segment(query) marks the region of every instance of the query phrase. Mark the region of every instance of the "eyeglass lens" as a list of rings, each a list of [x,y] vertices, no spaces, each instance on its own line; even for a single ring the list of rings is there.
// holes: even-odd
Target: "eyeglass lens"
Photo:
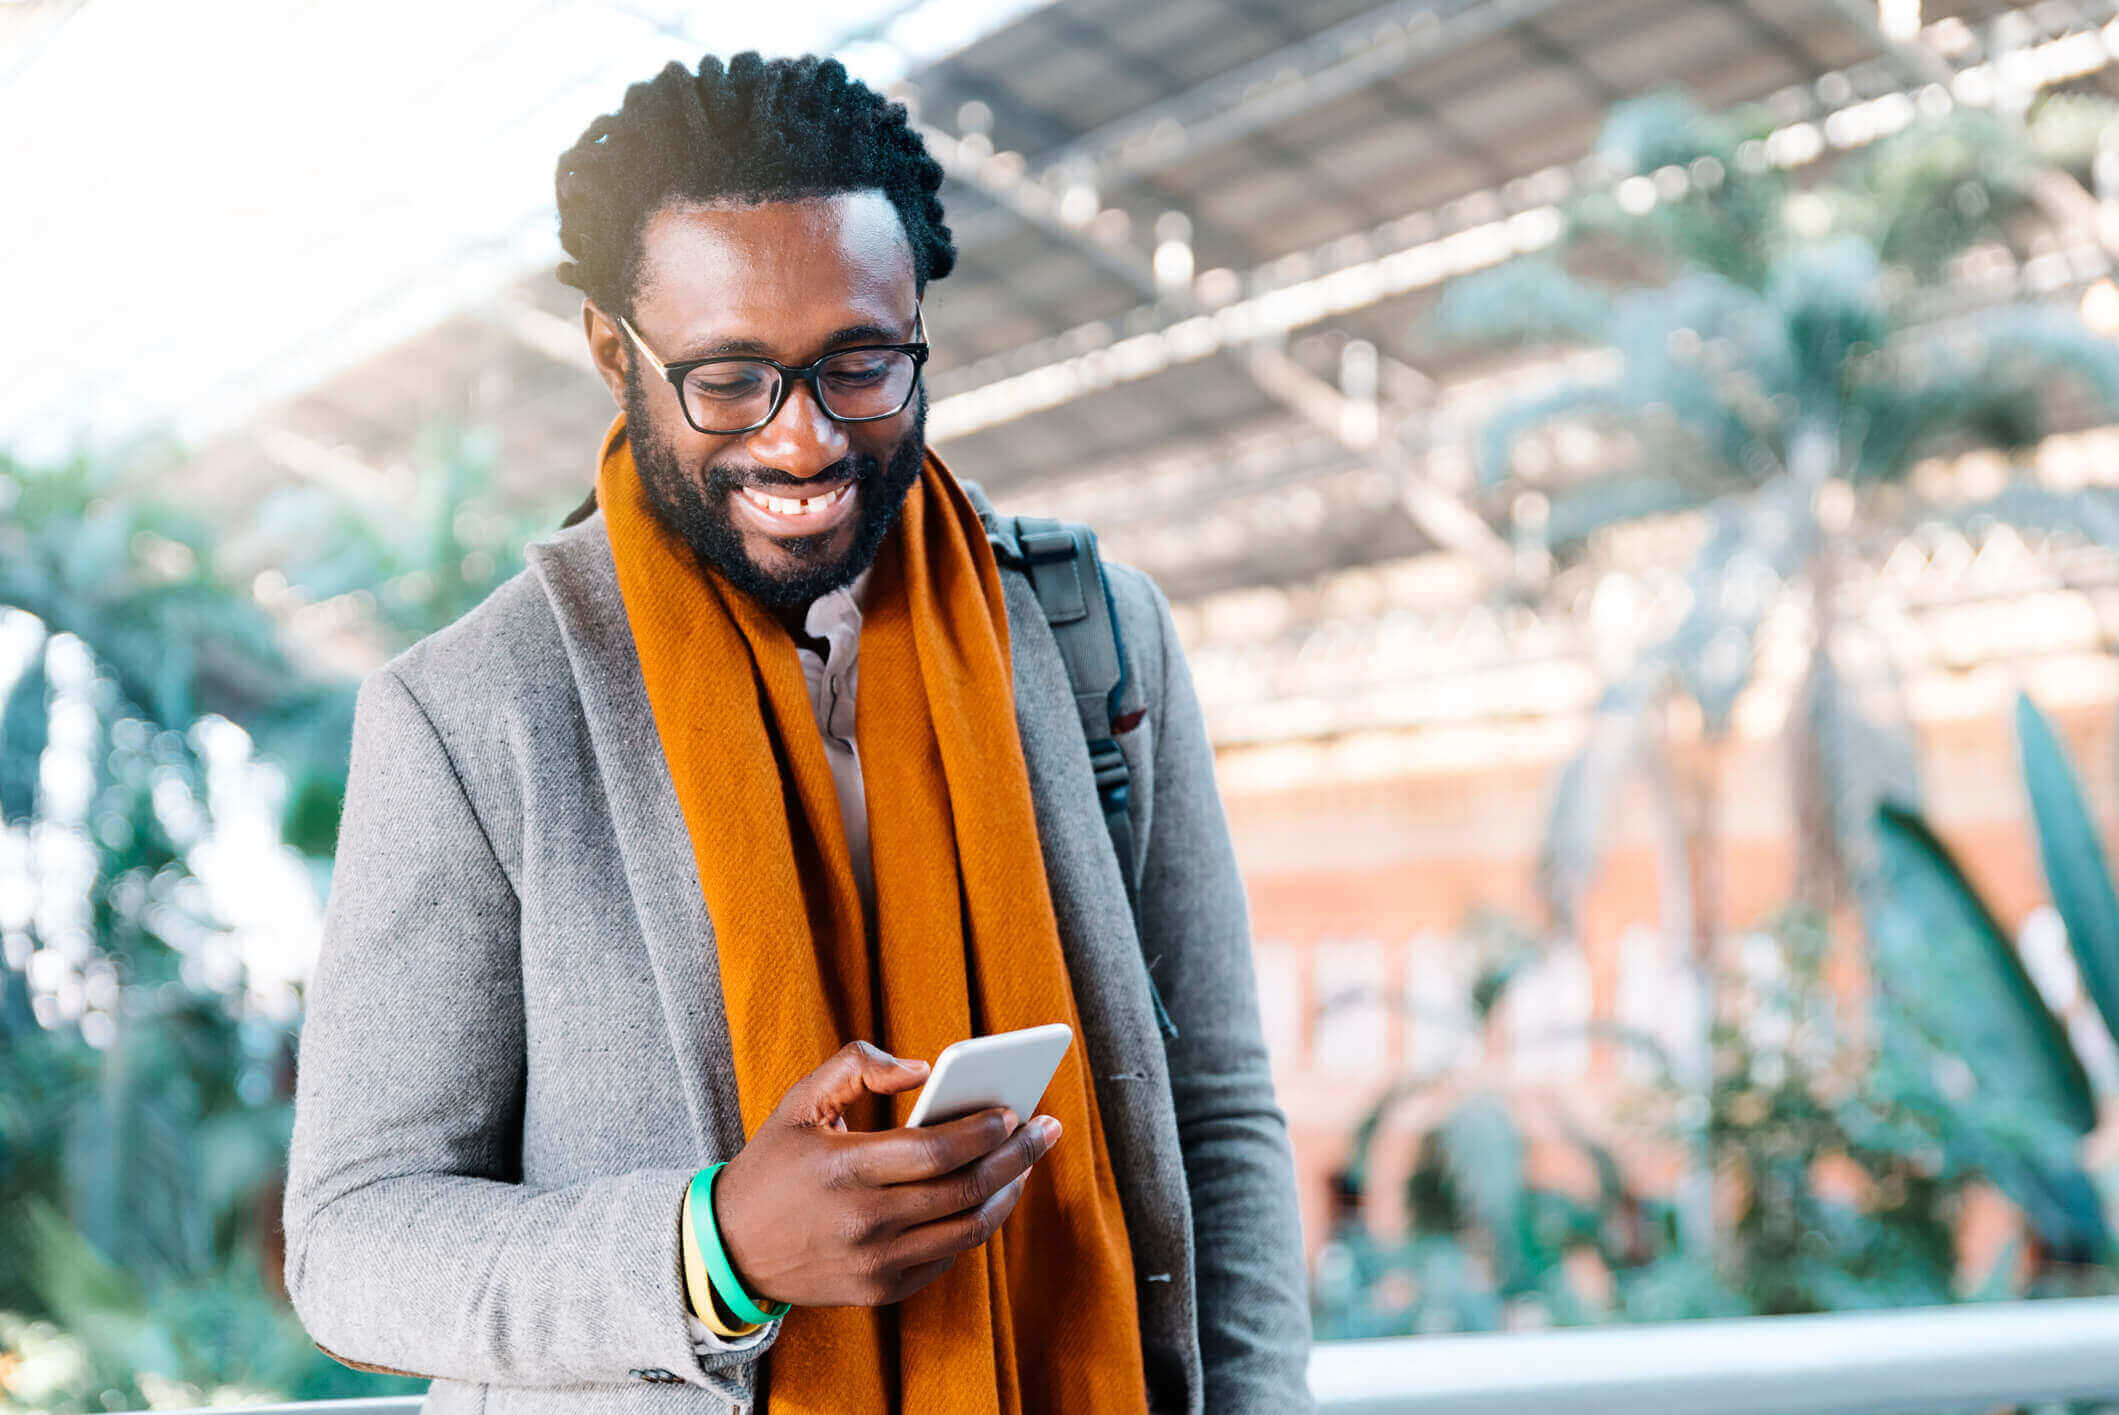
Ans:
[[[918,364],[909,353],[889,350],[852,350],[828,358],[818,366],[815,384],[825,411],[834,417],[848,420],[884,417],[899,411],[909,399]],[[735,431],[749,429],[765,419],[779,396],[782,374],[770,364],[748,361],[710,363],[693,370],[685,377],[684,394],[693,420],[701,429]]]

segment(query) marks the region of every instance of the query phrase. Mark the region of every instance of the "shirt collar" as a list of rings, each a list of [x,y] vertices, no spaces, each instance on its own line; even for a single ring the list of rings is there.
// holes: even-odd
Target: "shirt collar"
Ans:
[[[873,562],[860,572],[850,584],[816,598],[807,609],[804,625],[804,632],[814,638],[830,640],[832,628],[843,624],[859,627],[867,601],[867,592],[873,569]]]

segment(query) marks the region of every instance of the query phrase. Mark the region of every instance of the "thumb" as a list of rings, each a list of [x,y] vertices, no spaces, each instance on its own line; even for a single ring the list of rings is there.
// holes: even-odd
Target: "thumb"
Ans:
[[[791,1121],[807,1124],[828,1124],[856,1105],[864,1096],[897,1094],[923,1083],[930,1069],[926,1061],[915,1059],[899,1059],[865,1041],[852,1041],[843,1047],[789,1090],[782,1107]]]

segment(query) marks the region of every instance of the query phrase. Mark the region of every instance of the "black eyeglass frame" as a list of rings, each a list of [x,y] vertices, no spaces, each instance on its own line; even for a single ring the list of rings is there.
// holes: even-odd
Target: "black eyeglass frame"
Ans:
[[[858,345],[832,350],[806,365],[791,366],[761,355],[747,354],[722,355],[665,364],[623,314],[617,320],[669,383],[688,425],[703,436],[735,436],[754,432],[768,425],[782,408],[797,379],[806,384],[819,409],[838,423],[860,423],[886,419],[900,415],[916,396],[930,350],[924,337],[923,310],[916,304],[914,342]],[[778,390],[766,415],[749,426],[727,430],[705,429],[694,419],[683,391],[684,379],[698,367],[733,363],[765,364],[780,373]],[[914,360],[914,374],[903,401],[889,412],[859,417],[842,417],[830,410],[816,380],[822,364],[843,355],[881,351],[905,353]]]

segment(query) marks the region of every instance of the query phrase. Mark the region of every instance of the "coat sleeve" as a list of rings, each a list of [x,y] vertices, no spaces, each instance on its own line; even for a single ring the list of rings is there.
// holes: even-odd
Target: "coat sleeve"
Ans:
[[[287,1287],[298,1315],[319,1347],[345,1364],[468,1383],[579,1389],[679,1378],[732,1398],[741,1394],[738,1366],[761,1355],[778,1326],[735,1349],[697,1351],[689,1328],[679,1249],[681,1210],[692,1170],[650,1167],[546,1189],[520,1183],[520,1128],[526,1064],[518,899],[427,713],[401,677],[388,666],[368,676],[357,697],[347,796],[318,964],[310,984],[298,1055],[296,1110],[283,1215]]]
[[[1153,791],[1141,880],[1143,945],[1179,1035],[1168,1047],[1168,1061],[1195,1229],[1196,1283],[1207,1411],[1300,1413],[1314,1408],[1307,1381],[1310,1334],[1306,1278],[1290,1143],[1284,1114],[1276,1102],[1260,1018],[1245,894],[1215,781],[1214,758],[1193,684],[1162,590],[1141,574],[1154,603],[1158,635],[1128,652],[1159,657],[1162,690],[1154,702]]]

